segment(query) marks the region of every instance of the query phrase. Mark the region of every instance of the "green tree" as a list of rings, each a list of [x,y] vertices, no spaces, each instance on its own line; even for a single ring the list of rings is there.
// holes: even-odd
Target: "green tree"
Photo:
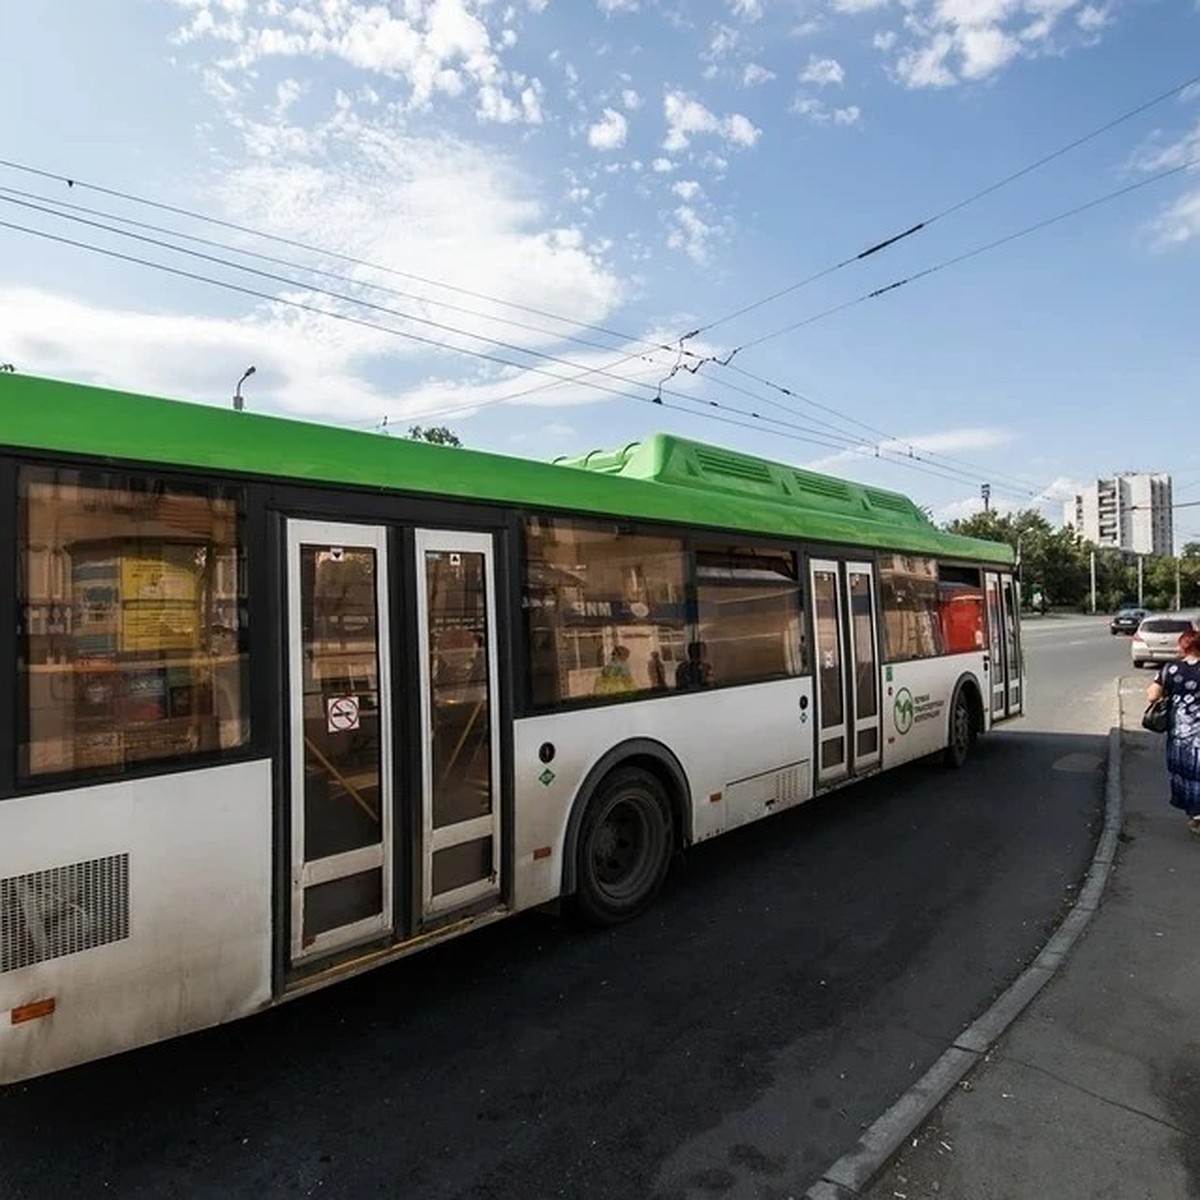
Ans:
[[[1039,591],[1051,605],[1059,607],[1078,607],[1087,601],[1089,589],[1088,549],[1070,528],[1055,530],[1041,513],[1032,508],[1012,514],[988,511],[952,522],[948,527],[951,532],[1010,544],[1020,563],[1024,597],[1028,601],[1034,591]]]
[[[409,439],[427,442],[432,444],[455,447],[462,447],[462,441],[450,428],[443,426],[422,427],[418,425],[412,425],[409,430],[407,435]]]

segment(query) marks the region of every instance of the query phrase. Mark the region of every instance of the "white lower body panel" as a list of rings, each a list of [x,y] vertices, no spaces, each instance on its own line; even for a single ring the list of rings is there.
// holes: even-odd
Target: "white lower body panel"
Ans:
[[[5,903],[3,955],[0,959],[0,1083],[6,1083],[223,1022],[266,1006],[271,998],[271,766],[266,760],[0,801],[0,903]],[[13,1024],[13,1011],[40,1001],[54,1001],[52,1014]]]

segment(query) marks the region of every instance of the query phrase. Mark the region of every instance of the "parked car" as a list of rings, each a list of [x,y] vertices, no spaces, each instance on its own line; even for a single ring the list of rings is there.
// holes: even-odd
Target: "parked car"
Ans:
[[[1180,613],[1167,615],[1151,615],[1144,618],[1134,634],[1130,645],[1132,665],[1136,668],[1156,663],[1170,662],[1179,657],[1178,644],[1179,635],[1188,630],[1200,630],[1200,614]]]
[[[1112,618],[1110,624],[1110,630],[1113,635],[1122,634],[1134,634],[1144,618],[1150,614],[1148,609],[1141,607],[1122,607]]]

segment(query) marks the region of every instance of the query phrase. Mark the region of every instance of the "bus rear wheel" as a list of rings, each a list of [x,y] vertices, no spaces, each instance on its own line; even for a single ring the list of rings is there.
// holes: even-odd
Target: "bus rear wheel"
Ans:
[[[955,768],[964,766],[969,756],[974,734],[971,706],[965,689],[960,689],[954,697],[949,724],[949,740],[943,756],[944,765]]]
[[[673,843],[670,809],[662,786],[652,774],[639,768],[625,767],[610,774],[590,802],[584,816],[578,847],[576,889],[573,903],[579,915],[592,924],[613,925],[636,916],[649,906],[665,879],[669,867]]]

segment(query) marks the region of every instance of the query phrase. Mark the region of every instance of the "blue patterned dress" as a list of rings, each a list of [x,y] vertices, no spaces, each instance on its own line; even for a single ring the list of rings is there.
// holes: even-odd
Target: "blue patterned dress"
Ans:
[[[1170,779],[1171,804],[1183,810],[1190,816],[1200,816],[1200,662],[1192,664],[1180,659],[1159,670],[1157,681],[1171,702],[1169,724],[1166,739],[1166,761]]]

